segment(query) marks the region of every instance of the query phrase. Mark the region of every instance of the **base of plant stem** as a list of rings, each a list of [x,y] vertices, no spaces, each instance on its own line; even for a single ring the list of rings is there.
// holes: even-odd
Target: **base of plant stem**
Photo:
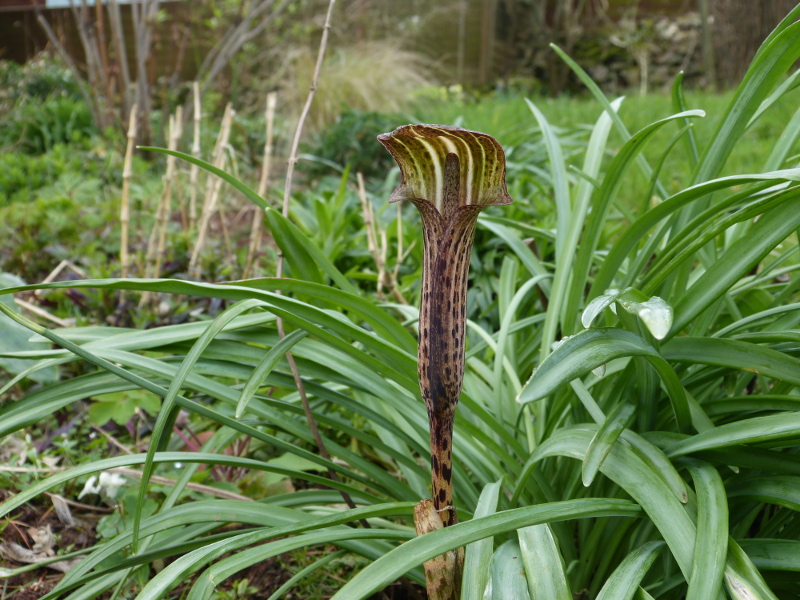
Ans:
[[[461,584],[464,555],[464,549],[460,547],[438,556],[424,563],[428,600],[459,600],[461,593]],[[433,501],[429,499],[423,499],[416,506],[414,512],[414,520],[418,536],[440,529],[444,528],[443,521],[435,507]]]

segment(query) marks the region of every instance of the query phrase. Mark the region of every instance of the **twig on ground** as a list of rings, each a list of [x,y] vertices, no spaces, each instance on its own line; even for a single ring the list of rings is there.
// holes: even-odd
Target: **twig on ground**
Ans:
[[[74,326],[74,319],[66,320],[58,318],[47,311],[35,305],[18,298],[16,298],[15,301],[19,307],[24,309],[40,317],[50,321],[63,328]]]
[[[104,430],[96,425],[93,424],[92,427],[95,431],[101,434],[113,445],[124,452],[126,454],[133,454],[133,451],[126,447],[109,433]]]
[[[62,497],[57,494],[55,494],[48,492],[44,492],[48,497],[52,498],[55,496],[59,497],[67,504],[75,508],[79,508],[83,510],[91,512],[108,513],[112,513],[115,509],[107,507],[94,506],[71,500]]]
[[[67,470],[70,467],[59,467],[55,466],[51,467],[13,467],[0,465],[0,472],[19,473],[53,473]]]
[[[186,489],[197,492],[209,494],[223,499],[248,501],[253,503],[253,499],[243,495],[201,484],[190,482],[185,485]],[[127,476],[141,479],[144,474],[140,471],[124,467],[116,467],[108,470],[114,472]],[[155,475],[151,475],[149,481],[153,483],[170,486],[174,486],[178,483],[172,479]]]
[[[55,267],[41,283],[44,284],[52,282],[64,269],[68,269],[72,271],[80,277],[87,280],[89,277],[86,272],[81,269],[69,260],[64,259]],[[34,292],[35,296],[40,297],[48,290],[44,289],[39,289]]]

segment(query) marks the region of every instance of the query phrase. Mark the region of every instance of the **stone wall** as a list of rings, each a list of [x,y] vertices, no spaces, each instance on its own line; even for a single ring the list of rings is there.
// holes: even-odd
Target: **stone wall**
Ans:
[[[576,48],[575,58],[582,64],[601,87],[608,90],[632,88],[642,91],[667,91],[678,72],[684,71],[684,81],[688,86],[707,85],[702,68],[701,35],[701,21],[699,13],[688,13],[677,17],[660,17],[636,20],[622,19],[610,28],[592,34],[590,41]],[[591,45],[598,45],[598,49],[591,51]]]

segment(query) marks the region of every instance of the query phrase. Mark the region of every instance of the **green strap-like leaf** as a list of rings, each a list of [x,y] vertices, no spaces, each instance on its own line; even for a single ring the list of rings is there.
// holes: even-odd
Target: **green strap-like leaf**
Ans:
[[[597,596],[596,600],[629,600],[633,598],[643,578],[665,545],[663,542],[648,542],[628,554],[622,562],[615,570],[605,583]]]
[[[688,467],[693,479],[697,496],[697,532],[691,577],[689,583],[686,600],[704,600],[717,598],[721,593],[728,545],[728,505],[724,485],[718,471],[709,464],[698,461],[690,461]]]
[[[146,146],[138,146],[137,149],[173,156],[195,165],[214,175],[219,177],[239,191],[260,208],[264,210],[272,210],[263,198],[241,181],[230,174],[199,158],[177,151],[162,148]]]
[[[623,180],[623,177],[633,160],[639,155],[647,141],[665,125],[673,120],[691,117],[703,117],[705,112],[696,110],[677,114],[655,122],[639,131],[627,141],[611,163],[604,178],[603,183],[588,219],[576,260],[572,275],[572,281],[563,314],[573,320],[566,329],[567,334],[576,331],[580,301],[583,296],[589,273],[606,221],[607,214]]]
[[[785,412],[778,414],[752,418],[722,425],[712,429],[673,443],[664,448],[664,452],[668,457],[673,458],[706,450],[720,449],[733,446],[785,439],[800,438],[800,412]]]
[[[139,529],[149,481],[154,469],[153,460],[156,450],[162,447],[163,436],[168,434],[165,430],[172,414],[175,400],[198,359],[211,341],[223,330],[225,326],[238,316],[249,310],[266,304],[259,300],[247,300],[233,305],[221,313],[217,318],[210,322],[206,330],[197,340],[183,361],[177,375],[172,381],[163,402],[155,424],[148,449],[137,501],[134,510],[132,549],[134,554],[138,551]]]
[[[679,429],[688,432],[691,425],[691,416],[686,395],[681,384],[674,371],[658,352],[633,333],[620,329],[598,329],[585,330],[567,339],[541,363],[518,397],[518,401],[524,403],[541,399],[553,393],[560,387],[602,365],[614,359],[627,356],[642,356],[650,362],[660,375],[669,396]]]
[[[752,497],[760,501],[785,507],[794,511],[800,511],[800,477],[784,476],[772,476],[770,477],[758,477],[740,482],[730,488],[727,493],[729,497]]]
[[[214,454],[194,452],[157,452],[153,459],[153,463],[203,463],[272,472],[309,481],[336,489],[340,489],[357,496],[363,496],[364,492],[350,486],[311,474],[257,460]],[[146,454],[136,454],[105,459],[74,467],[66,471],[57,473],[27,488],[0,504],[0,517],[3,517],[38,495],[76,478],[114,468],[142,465],[146,459]],[[373,501],[379,501],[373,495]]]
[[[243,388],[236,408],[235,416],[238,420],[244,413],[250,400],[261,386],[264,380],[278,363],[294,345],[307,335],[306,331],[298,330],[291,333],[268,351],[262,360],[256,367]]]
[[[554,536],[548,524],[541,524],[523,528],[517,531],[531,600],[572,600],[572,595],[567,580],[562,558]]]
[[[635,413],[635,407],[627,403],[621,403],[611,412],[592,439],[583,462],[582,471],[582,481],[584,486],[588,487],[594,479],[607,455]]]
[[[518,540],[509,540],[500,546],[491,558],[490,566],[491,572],[491,597],[487,595],[482,596],[482,600],[531,600],[529,590],[525,576],[525,571],[522,561],[520,546]]]
[[[360,600],[381,589],[395,580],[409,569],[449,550],[481,539],[491,535],[497,535],[523,527],[575,518],[607,516],[637,516],[639,509],[637,505],[628,501],[592,498],[546,504],[516,509],[461,523],[429,533],[411,540],[372,563],[342,587],[332,600]]]
[[[762,215],[749,230],[747,236],[739,239],[698,278],[691,287],[674,304],[675,316],[670,338],[681,331],[695,318],[718,299],[778,245],[800,226],[800,198],[791,198],[775,208]]]
[[[493,537],[488,537],[467,545],[465,553],[463,572],[461,600],[483,600],[485,591],[489,576],[489,565],[491,561],[493,546]],[[474,518],[481,518],[495,513],[502,484],[502,480],[485,486],[481,493],[479,501],[475,511]]]
[[[759,569],[778,571],[787,571],[800,572],[800,541],[796,540],[776,539],[743,539],[737,541],[746,554]]]
[[[738,340],[703,337],[680,336],[672,339],[661,348],[662,355],[669,361],[711,365],[734,370],[743,370],[759,374],[800,387],[800,360],[788,354],[756,344]]]
[[[393,372],[391,377],[415,393],[418,388],[416,373],[416,361],[413,356],[381,338],[348,321],[309,304],[281,295],[245,287],[176,280],[129,279],[110,279],[58,282],[0,290],[0,295],[36,289],[49,289],[94,287],[102,289],[119,289],[183,294],[234,300],[257,298],[269,302],[269,310],[286,321],[303,329],[349,354],[356,353],[379,372]],[[365,353],[343,337],[351,338],[377,351],[384,358],[380,361]]]
[[[769,93],[800,56],[800,23],[794,23],[767,39],[752,62],[727,111],[706,147],[693,180],[697,183],[706,181],[717,176],[734,147],[748,126],[749,120]]]
[[[689,204],[722,189],[749,184],[756,184],[752,189],[753,193],[770,187],[781,181],[800,181],[800,169],[790,169],[755,175],[736,175],[717,179],[695,185],[675,194],[646,212],[624,230],[611,248],[595,278],[588,299],[591,299],[605,292],[611,285],[624,260],[653,227]]]
[[[585,223],[594,190],[590,184],[584,180],[578,185],[573,216],[566,225],[563,249],[555,265],[555,272],[540,346],[540,355],[543,359],[550,352],[551,346],[555,339],[559,323],[565,330],[572,318],[564,318],[564,299],[567,294],[570,280],[573,275],[574,265],[573,261]],[[590,177],[595,178],[599,174],[612,122],[608,113],[604,111],[594,127],[586,150],[583,171]],[[611,103],[612,108],[616,113],[622,102],[622,97]]]

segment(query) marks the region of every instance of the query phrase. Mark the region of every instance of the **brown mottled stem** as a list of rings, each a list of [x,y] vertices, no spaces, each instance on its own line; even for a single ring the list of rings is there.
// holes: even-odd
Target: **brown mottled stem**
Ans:
[[[446,552],[425,562],[424,567],[426,578],[426,588],[428,595],[428,600],[458,600],[461,596],[461,586],[463,557],[463,548],[458,548]],[[443,528],[444,524],[439,513],[430,499],[424,499],[417,504],[414,510],[414,518],[417,535],[420,536]]]
[[[444,526],[455,524],[458,519],[453,504],[452,481],[452,439],[455,414],[463,380],[464,358],[464,338],[467,292],[467,276],[474,229],[474,217],[481,207],[469,206],[459,207],[460,181],[460,161],[455,153],[447,153],[443,171],[442,214],[420,208],[425,223],[425,262],[423,272],[423,295],[420,310],[420,337],[418,361],[420,387],[428,412],[430,425],[432,489],[434,505],[441,515]]]
[[[453,502],[452,469],[453,424],[463,381],[468,270],[475,228],[480,211],[486,207],[512,203],[505,184],[505,158],[501,147],[491,136],[459,128],[439,125],[408,125],[377,137],[396,160],[401,171],[400,185],[392,192],[389,202],[408,200],[415,205],[421,215],[424,239],[424,254],[419,326],[418,371],[421,394],[425,402],[430,423],[431,463],[433,500],[423,500],[416,506],[415,519],[418,535],[457,523],[457,517]],[[457,549],[425,562],[427,590],[430,600],[455,600],[460,596],[461,566],[463,562],[463,549]]]
[[[452,480],[452,441],[454,418],[454,410],[451,415],[433,415],[429,412],[431,427],[430,431],[431,463],[432,493],[434,505],[441,517],[444,527],[457,523],[457,515],[453,503]]]

